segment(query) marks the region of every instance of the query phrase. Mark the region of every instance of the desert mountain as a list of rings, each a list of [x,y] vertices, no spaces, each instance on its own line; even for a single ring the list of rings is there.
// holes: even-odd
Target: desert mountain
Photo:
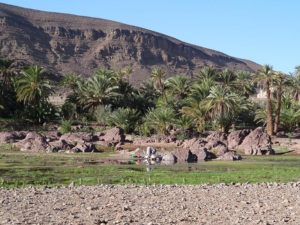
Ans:
[[[253,62],[229,56],[220,52],[182,42],[174,38],[155,32],[141,28],[107,20],[57,13],[52,13],[22,8],[0,3],[0,57],[15,59],[21,62],[37,64],[45,67],[52,72],[59,74],[70,72],[74,72],[87,76],[100,67],[104,67],[114,69],[119,69],[129,65],[133,68],[134,73],[131,79],[136,83],[143,80],[149,75],[150,71],[153,66],[163,66],[169,73],[178,74],[190,74],[195,71],[206,65],[213,66],[219,68],[226,68],[253,71],[257,70],[261,66]]]

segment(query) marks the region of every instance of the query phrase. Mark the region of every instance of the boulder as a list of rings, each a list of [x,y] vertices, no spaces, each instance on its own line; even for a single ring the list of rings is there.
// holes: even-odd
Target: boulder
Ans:
[[[186,140],[182,143],[182,147],[186,149],[190,149],[192,151],[197,151],[197,150],[202,148],[206,145],[206,141],[202,140],[204,139],[195,138],[191,138],[193,139]]]
[[[110,129],[106,131],[105,131],[103,135],[99,136],[99,140],[101,141],[108,142],[114,144],[121,143],[125,142],[125,137],[124,130],[120,128],[115,127],[115,128]]]
[[[222,142],[218,141],[219,142],[215,142],[214,145],[211,146],[212,145],[208,145],[212,147],[210,149],[210,153],[211,151],[214,155],[219,156],[224,154],[229,151],[228,150],[228,149],[226,145]]]
[[[49,146],[47,150],[49,152],[60,152],[70,150],[75,147],[75,145],[64,140],[59,140],[57,141],[49,142]]]
[[[200,147],[202,148],[199,148],[195,150],[192,151],[193,154],[197,156],[197,161],[201,161],[208,160],[214,158],[214,155],[210,152],[204,147]]]
[[[233,150],[239,145],[242,143],[245,138],[250,132],[250,130],[248,129],[243,129],[245,130],[240,130],[234,131],[229,134],[227,138],[228,145],[228,149]]]
[[[98,139],[96,136],[91,133],[79,132],[77,133],[67,133],[62,135],[59,140],[61,141],[64,140],[68,142],[69,143],[77,144],[78,143],[90,142],[97,141]]]
[[[176,157],[176,161],[179,162],[197,162],[197,156],[190,151],[189,149],[181,148],[182,149],[178,149],[172,152],[172,154]]]
[[[77,152],[98,152],[98,151],[95,146],[94,144],[88,143],[79,143],[74,147],[72,148],[72,152],[76,153]]]
[[[266,133],[264,132],[262,127],[259,127],[254,130],[243,140],[242,144],[237,147],[236,148],[236,149],[241,150],[247,155],[268,155],[273,154],[275,153],[272,147],[271,137]]]
[[[227,152],[224,154],[218,157],[217,160],[229,161],[240,160],[243,158],[239,155],[235,153],[237,152],[232,151],[228,151],[230,152]]]
[[[227,146],[227,134],[224,134],[226,133],[215,131],[217,132],[213,132],[209,135],[208,135],[206,139],[205,139],[207,143],[205,146],[206,148],[210,149],[220,144],[220,142]]]
[[[45,136],[43,136],[35,132],[29,132],[24,139],[14,144],[14,145],[22,151],[34,152],[47,151],[47,150],[49,147],[49,145],[47,141],[46,140]]]
[[[13,143],[23,139],[26,137],[26,132],[20,131],[15,131],[11,132],[0,132],[0,144]]]
[[[175,163],[176,162],[176,158],[174,154],[169,152],[165,154],[164,154],[162,158],[162,161],[167,161]]]

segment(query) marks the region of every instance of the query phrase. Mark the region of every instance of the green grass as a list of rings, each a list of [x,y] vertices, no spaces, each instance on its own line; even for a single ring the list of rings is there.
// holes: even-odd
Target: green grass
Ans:
[[[300,157],[291,155],[261,156],[256,156],[246,157],[243,161],[229,162],[214,161],[191,164],[177,164],[170,166],[156,166],[148,173],[145,165],[128,164],[124,165],[103,163],[103,159],[110,156],[111,152],[102,153],[80,154],[39,154],[21,153],[12,149],[8,146],[1,146],[0,155],[0,187],[20,187],[41,185],[54,186],[68,185],[73,182],[76,185],[115,184],[141,184],[145,185],[154,184],[176,184],[227,183],[243,183],[248,182],[252,183],[265,182],[279,182],[300,181]]]

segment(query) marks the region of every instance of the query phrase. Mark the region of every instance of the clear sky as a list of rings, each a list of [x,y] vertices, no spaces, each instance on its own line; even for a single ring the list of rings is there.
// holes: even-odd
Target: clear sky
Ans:
[[[113,20],[149,29],[169,35],[186,42],[217,50],[236,57],[248,59],[261,64],[270,64],[274,66],[274,69],[286,72],[293,72],[295,66],[300,64],[300,0],[126,0],[8,0],[0,0],[3,3],[15,5],[42,10],[67,13],[101,18]]]

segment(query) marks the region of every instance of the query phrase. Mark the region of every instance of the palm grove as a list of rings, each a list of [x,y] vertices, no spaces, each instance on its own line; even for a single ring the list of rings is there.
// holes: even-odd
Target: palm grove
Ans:
[[[170,131],[176,129],[178,134],[183,138],[192,133],[197,133],[207,130],[218,130],[227,132],[232,129],[264,125],[269,135],[275,134],[279,131],[291,132],[297,127],[300,121],[300,106],[299,102],[300,86],[300,68],[296,67],[295,74],[286,74],[276,71],[269,65],[262,67],[255,75],[242,71],[219,70],[209,67],[205,67],[192,78],[185,76],[178,75],[167,78],[164,70],[157,67],[152,70],[151,77],[138,88],[129,83],[129,77],[132,71],[129,67],[116,71],[104,69],[98,69],[90,78],[85,79],[75,74],[66,74],[59,85],[69,93],[66,102],[60,107],[56,107],[49,102],[49,97],[54,93],[54,86],[47,77],[46,71],[38,66],[31,66],[17,70],[13,67],[13,61],[5,60],[0,60],[0,117],[30,123],[41,124],[46,122],[68,124],[76,122],[95,122],[101,126],[117,126],[123,128],[128,133],[135,133],[143,135],[157,134],[162,135],[168,135]],[[266,100],[260,102],[250,97],[261,87],[266,93]]]

